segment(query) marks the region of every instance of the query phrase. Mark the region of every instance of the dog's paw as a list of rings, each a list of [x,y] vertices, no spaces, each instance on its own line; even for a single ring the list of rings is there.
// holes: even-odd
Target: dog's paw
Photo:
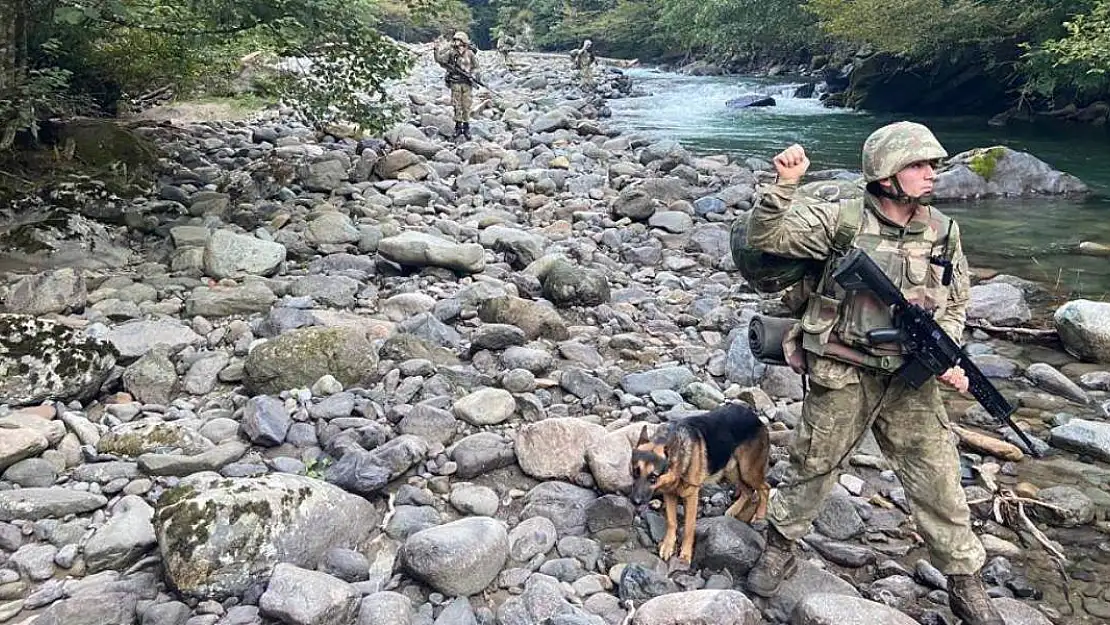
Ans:
[[[692,549],[688,550],[684,549],[680,551],[679,558],[680,561],[687,566],[691,565],[692,559]]]
[[[674,555],[675,547],[675,540],[671,539],[665,538],[663,542],[660,544],[659,557],[665,562],[669,560]]]

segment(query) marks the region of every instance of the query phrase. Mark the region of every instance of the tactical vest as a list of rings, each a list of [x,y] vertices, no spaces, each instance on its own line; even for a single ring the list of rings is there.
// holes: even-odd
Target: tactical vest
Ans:
[[[857,365],[889,372],[897,370],[903,362],[901,345],[897,343],[872,343],[867,337],[868,331],[893,327],[890,309],[868,291],[845,292],[831,277],[843,255],[833,253],[826,263],[822,277],[815,291],[811,293],[800,323],[803,349],[814,354]],[[943,268],[930,262],[932,257],[942,255],[950,229],[951,219],[932,207],[921,207],[905,227],[895,225],[877,215],[878,209],[869,198],[862,214],[862,223],[852,246],[866,251],[910,302],[917,303],[939,317],[948,303],[948,287],[942,284]]]
[[[461,84],[470,85],[471,81],[466,74],[473,75],[477,63],[474,53],[468,49],[461,53],[453,48],[448,48],[441,56],[437,56],[436,60],[446,70],[445,81],[447,85]]]

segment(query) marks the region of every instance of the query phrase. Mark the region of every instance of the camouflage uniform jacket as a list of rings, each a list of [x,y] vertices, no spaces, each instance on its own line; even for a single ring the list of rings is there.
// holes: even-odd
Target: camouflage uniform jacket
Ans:
[[[586,48],[580,48],[572,52],[572,61],[577,69],[582,70],[589,68],[596,62],[596,57],[590,49]]]
[[[434,53],[435,61],[446,70],[445,81],[447,85],[458,84],[472,85],[471,81],[466,74],[477,78],[479,68],[475,53],[469,47],[460,52],[455,46],[441,48],[437,48]]]
[[[932,206],[921,206],[904,228],[882,214],[877,197],[865,194],[860,229],[852,246],[866,251],[909,300],[932,312],[938,323],[957,343],[961,342],[969,296],[969,275],[957,224]],[[868,330],[892,327],[890,310],[871,294],[863,291],[846,292],[829,277],[833,268],[827,263],[823,283],[810,295],[800,322],[801,340],[809,373],[817,383],[835,389],[858,380],[857,366],[891,373],[902,364],[902,348],[898,343],[875,344],[867,339]],[[761,200],[749,219],[748,241],[754,248],[786,257],[828,260],[841,206],[840,202],[794,201],[795,184],[775,184],[764,189]],[[930,262],[931,257],[944,255],[947,238],[947,254],[954,268],[951,285],[942,285],[943,268]]]

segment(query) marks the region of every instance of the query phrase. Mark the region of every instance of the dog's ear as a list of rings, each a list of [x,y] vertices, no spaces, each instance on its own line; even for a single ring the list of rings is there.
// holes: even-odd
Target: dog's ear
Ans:
[[[637,441],[637,446],[639,446],[649,442],[648,431],[647,425],[644,425],[641,430],[638,442]]]

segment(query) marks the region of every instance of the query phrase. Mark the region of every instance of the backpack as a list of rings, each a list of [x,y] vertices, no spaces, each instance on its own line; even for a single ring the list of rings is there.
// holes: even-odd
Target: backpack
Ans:
[[[754,290],[763,294],[777,293],[797,284],[807,277],[820,277],[826,261],[792,258],[767,253],[747,245],[748,217],[741,217],[735,221],[730,231],[730,246],[732,257],[737,268]],[[851,248],[861,227],[864,202],[864,190],[860,182],[851,180],[830,180],[807,183],[797,188],[794,201],[839,202],[840,208],[835,232],[831,246],[835,256],[841,256]]]

